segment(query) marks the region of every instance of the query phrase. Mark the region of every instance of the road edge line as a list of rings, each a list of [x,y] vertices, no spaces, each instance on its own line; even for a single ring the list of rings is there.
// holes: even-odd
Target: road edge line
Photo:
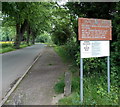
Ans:
[[[41,52],[38,56],[33,62],[22,76],[21,78],[20,76],[20,78],[10,90],[0,103],[0,107],[6,102],[9,97],[17,87],[26,75],[29,71],[39,58],[42,54]]]

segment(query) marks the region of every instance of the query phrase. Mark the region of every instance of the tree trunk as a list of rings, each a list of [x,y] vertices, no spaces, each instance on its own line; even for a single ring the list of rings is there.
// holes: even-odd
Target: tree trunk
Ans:
[[[29,46],[30,35],[31,31],[30,32],[30,27],[28,27],[27,30],[27,38],[26,42]]]
[[[35,40],[36,36],[35,32],[32,32],[32,44],[35,44]]]
[[[28,22],[25,18],[23,25],[22,23],[20,30],[21,36],[21,40],[23,40],[23,36],[28,26]]]
[[[30,36],[31,35],[27,34],[27,39],[26,42],[28,46],[29,44]]]
[[[35,35],[32,35],[32,44],[35,44]]]
[[[16,24],[16,36],[14,46],[17,50],[18,49],[20,45],[20,24]]]
[[[16,26],[16,37],[14,45],[15,48],[18,49],[20,48],[20,44],[24,34],[27,26],[28,26],[27,20],[24,20],[24,23],[20,26],[21,25],[17,23]]]

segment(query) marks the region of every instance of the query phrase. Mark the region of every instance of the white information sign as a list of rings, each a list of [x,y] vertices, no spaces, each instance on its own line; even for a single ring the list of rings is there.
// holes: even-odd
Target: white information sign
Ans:
[[[86,58],[95,57],[99,57],[110,56],[110,52],[109,45],[110,47],[109,42],[110,41],[80,41],[81,43],[80,42],[81,48],[81,58]]]

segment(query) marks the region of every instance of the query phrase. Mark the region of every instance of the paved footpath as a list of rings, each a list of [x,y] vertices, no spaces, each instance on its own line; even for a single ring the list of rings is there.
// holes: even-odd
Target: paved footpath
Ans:
[[[41,56],[33,66],[25,77],[14,92],[11,95],[6,104],[11,105],[17,104],[24,105],[52,105],[53,99],[53,98],[55,95],[54,89],[53,88],[55,84],[58,80],[59,77],[64,74],[64,73],[67,69],[66,65],[64,64],[63,63],[61,59],[56,53],[53,48],[49,47],[45,47],[47,48],[44,48],[43,53]]]

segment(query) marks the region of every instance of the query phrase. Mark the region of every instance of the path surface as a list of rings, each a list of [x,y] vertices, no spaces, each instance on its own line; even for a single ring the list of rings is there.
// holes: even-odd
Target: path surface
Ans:
[[[19,85],[17,89],[12,93],[9,99],[7,104],[11,105],[15,104],[30,105],[49,105],[53,104],[53,98],[55,95],[54,90],[53,88],[55,84],[58,80],[59,77],[61,77],[67,69],[66,65],[62,62],[60,57],[54,52],[53,48],[47,47],[46,47],[43,52],[42,56],[41,56],[30,70],[26,76]]]
[[[44,44],[37,44],[35,45],[21,49],[20,49],[16,51],[9,52],[2,55],[2,97],[6,96],[5,95],[9,90],[12,85],[15,81],[16,80],[23,75],[28,68],[39,54],[41,53],[45,46]]]

